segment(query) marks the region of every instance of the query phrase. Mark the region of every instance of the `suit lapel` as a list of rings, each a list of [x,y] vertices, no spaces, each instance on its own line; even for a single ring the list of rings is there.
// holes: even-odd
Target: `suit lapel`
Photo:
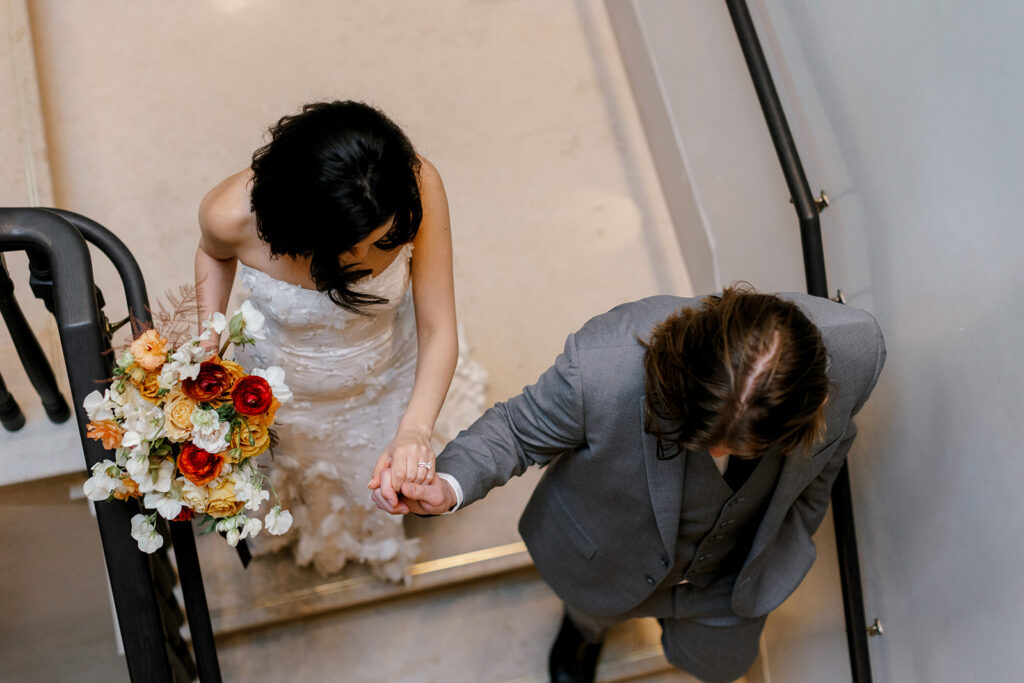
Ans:
[[[840,438],[835,438],[813,455],[802,452],[783,456],[783,465],[769,505],[756,534],[748,558],[748,562],[757,556],[773,540],[790,508],[796,499],[820,472],[827,461],[838,445]]]
[[[645,467],[651,502],[655,518],[664,546],[671,558],[675,551],[682,500],[684,462],[682,454],[667,460],[658,459],[657,438],[642,430],[641,437],[643,445]],[[645,402],[642,396],[641,401],[641,430],[644,423]]]

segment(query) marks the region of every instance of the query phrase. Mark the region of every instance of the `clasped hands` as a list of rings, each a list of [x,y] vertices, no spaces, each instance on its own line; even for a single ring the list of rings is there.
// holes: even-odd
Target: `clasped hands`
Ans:
[[[436,456],[430,444],[430,433],[419,430],[401,429],[387,446],[375,465],[372,477],[367,486],[371,491],[371,499],[381,509],[391,514],[406,514],[411,513],[429,515],[447,512],[457,501],[455,493],[451,486],[441,478],[435,475]]]

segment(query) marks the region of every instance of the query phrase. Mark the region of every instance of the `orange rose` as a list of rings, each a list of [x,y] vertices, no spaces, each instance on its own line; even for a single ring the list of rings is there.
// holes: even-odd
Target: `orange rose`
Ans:
[[[217,361],[204,361],[200,366],[200,371],[195,379],[184,379],[181,383],[181,391],[195,402],[219,403],[220,396],[230,388],[232,381],[231,376],[226,368]]]
[[[232,431],[230,449],[239,449],[241,453],[237,460],[243,460],[258,455],[266,450],[270,443],[270,433],[265,425],[253,422],[249,423],[248,429],[244,423]]]
[[[121,439],[123,435],[123,431],[119,425],[113,420],[101,420],[88,423],[86,437],[101,441],[105,449],[112,450],[118,448],[121,443]]]
[[[166,360],[166,348],[167,340],[159,335],[155,329],[149,329],[132,342],[130,350],[137,363],[147,371],[154,371],[160,368]]]
[[[177,468],[187,480],[198,486],[204,486],[214,480],[219,476],[225,460],[222,455],[209,453],[191,443],[185,443],[177,459]]]

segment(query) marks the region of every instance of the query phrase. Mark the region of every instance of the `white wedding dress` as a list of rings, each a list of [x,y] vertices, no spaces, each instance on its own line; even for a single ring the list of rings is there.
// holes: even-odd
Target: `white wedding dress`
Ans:
[[[265,340],[236,351],[235,359],[246,368],[281,366],[295,398],[278,411],[274,429],[279,440],[270,465],[270,477],[277,494],[295,518],[291,531],[280,537],[261,534],[253,544],[256,555],[291,546],[298,565],[314,565],[323,575],[340,571],[350,561],[366,562],[379,577],[398,582],[408,577],[406,569],[418,556],[418,540],[405,538],[401,517],[388,515],[373,506],[366,486],[378,457],[394,435],[413,388],[417,356],[416,324],[409,284],[412,244],[405,244],[385,271],[357,282],[353,288],[387,299],[387,303],[365,308],[366,315],[348,312],[334,304],[326,294],[274,279],[261,271],[242,265],[239,273],[252,304],[266,316]],[[483,409],[486,372],[466,357],[465,345],[460,343],[459,361],[446,402],[435,426],[435,450],[441,447],[477,417]]]

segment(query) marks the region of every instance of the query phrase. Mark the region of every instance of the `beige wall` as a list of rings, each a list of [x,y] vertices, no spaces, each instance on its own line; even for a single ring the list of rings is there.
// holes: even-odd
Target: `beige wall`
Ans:
[[[29,9],[56,204],[98,220],[124,239],[140,261],[152,298],[190,279],[197,235],[196,208],[205,191],[229,173],[245,168],[269,125],[304,102],[332,98],[362,99],[382,107],[406,129],[416,146],[441,170],[452,209],[458,308],[474,352],[492,374],[491,399],[513,395],[548,366],[567,334],[590,316],[622,301],[661,292],[688,293],[689,286],[602,4],[593,0],[570,0],[310,2],[223,0],[173,5],[102,0],[88,3],[34,0]],[[124,310],[114,269],[97,258],[97,276],[114,318]]]

